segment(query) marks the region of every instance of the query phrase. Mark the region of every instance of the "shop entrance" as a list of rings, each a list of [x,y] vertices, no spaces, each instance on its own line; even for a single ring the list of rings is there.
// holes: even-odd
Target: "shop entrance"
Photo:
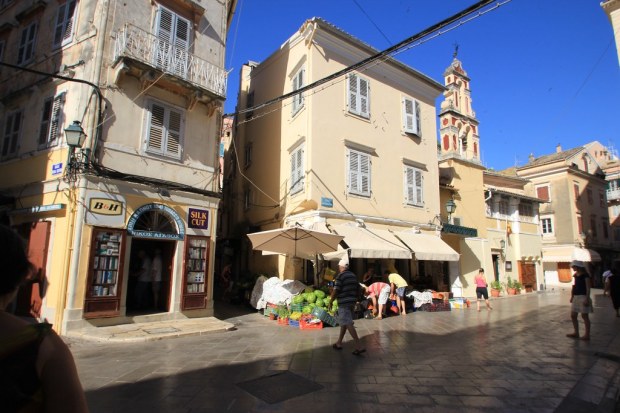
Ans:
[[[170,296],[172,289],[172,265],[176,241],[133,238],[131,247],[129,267],[129,277],[127,285],[126,305],[128,315],[149,314],[160,312],[168,312],[170,308]],[[147,274],[144,267],[149,267],[159,254],[161,261],[161,282],[153,284],[152,275]]]

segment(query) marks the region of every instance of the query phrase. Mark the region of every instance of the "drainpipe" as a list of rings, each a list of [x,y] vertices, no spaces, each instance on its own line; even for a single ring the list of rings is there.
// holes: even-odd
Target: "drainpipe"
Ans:
[[[82,175],[78,182],[77,209],[73,218],[74,230],[74,236],[71,248],[71,258],[69,271],[63,320],[62,323],[62,332],[66,333],[67,319],[72,317],[70,313],[75,307],[76,291],[79,272],[79,265],[81,254],[81,244],[86,210],[85,205],[85,200],[87,181]],[[103,54],[105,43],[105,39],[109,9],[109,0],[105,0],[101,2],[102,7],[97,36],[96,52],[92,78],[95,84],[99,82],[102,69]],[[91,152],[86,156],[92,155],[96,157],[96,152],[102,119],[103,101],[99,88],[95,86],[98,96],[98,107],[96,111],[92,111],[90,119],[92,141],[87,151]]]

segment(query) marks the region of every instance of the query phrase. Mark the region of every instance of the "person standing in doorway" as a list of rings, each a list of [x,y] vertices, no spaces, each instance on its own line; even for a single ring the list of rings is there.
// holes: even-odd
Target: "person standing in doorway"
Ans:
[[[160,302],[159,301],[162,284],[162,262],[161,251],[158,247],[155,251],[151,264],[152,284],[151,283],[153,298],[153,306],[155,309],[159,309]]]
[[[138,254],[141,264],[137,279],[136,287],[135,291],[136,307],[138,310],[147,306],[147,298],[146,296],[152,281],[151,266],[151,260],[144,250],[140,250]]]
[[[616,314],[616,317],[620,317],[620,276],[617,268],[613,274],[611,271],[606,271],[603,275],[605,278],[605,290],[609,295],[612,301],[612,304]]]
[[[484,269],[480,268],[475,278],[476,290],[477,302],[476,300],[477,306],[477,311],[480,312],[480,300],[484,299],[488,310],[493,310],[489,302],[488,288],[487,281],[484,274]]]
[[[392,296],[396,293],[396,298],[398,310],[402,315],[406,315],[405,290],[408,285],[406,281],[402,276],[395,272],[388,274],[388,280],[390,284],[391,288],[390,292]]]
[[[567,337],[585,340],[590,340],[590,325],[589,314],[593,312],[590,295],[591,285],[591,279],[585,268],[584,262],[575,260],[571,262],[571,267],[574,272],[574,283],[572,289],[570,302],[571,304],[571,320],[574,328],[574,332],[566,335]],[[581,337],[579,333],[578,314],[581,314],[585,328],[585,333]]]
[[[329,312],[335,297],[338,301],[338,308],[337,315],[340,328],[339,336],[337,341],[332,347],[337,350],[342,350],[342,344],[346,331],[353,337],[355,344],[354,355],[359,355],[367,351],[362,346],[353,322],[353,310],[360,294],[360,286],[358,282],[357,277],[354,273],[348,270],[348,260],[343,258],[339,262],[339,274],[335,277],[334,285],[327,308]]]

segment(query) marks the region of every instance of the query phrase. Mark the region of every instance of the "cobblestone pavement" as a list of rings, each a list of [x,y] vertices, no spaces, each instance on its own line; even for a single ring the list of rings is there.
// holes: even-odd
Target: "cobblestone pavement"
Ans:
[[[568,306],[569,293],[563,290],[493,299],[493,311],[469,309],[446,312],[417,312],[380,320],[356,320],[356,326],[368,352],[360,356],[352,355],[353,346],[348,335],[342,352],[332,349],[339,329],[305,330],[282,326],[251,310],[246,314],[218,315],[236,326],[236,330],[147,342],[105,343],[74,339],[69,340],[87,396],[91,412],[313,412],[519,412],[614,412],[620,386],[620,318],[615,317],[608,297],[603,297],[600,290],[594,290],[595,311],[592,315],[592,340],[588,342],[566,338],[565,334],[572,331]]]

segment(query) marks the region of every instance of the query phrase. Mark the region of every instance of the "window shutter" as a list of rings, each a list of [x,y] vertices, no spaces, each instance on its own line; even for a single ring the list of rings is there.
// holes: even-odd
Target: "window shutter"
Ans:
[[[403,98],[403,110],[404,128],[405,132],[410,133],[414,133],[414,103],[412,99],[407,98]]]
[[[536,188],[537,193],[537,197],[546,201],[549,201],[549,187],[547,186],[542,186],[544,187],[540,187]]]
[[[359,173],[358,174],[359,167],[359,155],[357,152],[349,151],[349,192],[354,193],[359,193],[359,177],[358,179]]]
[[[349,111],[353,113],[358,113],[358,107],[357,100],[358,90],[357,75],[351,74],[349,76],[348,88],[349,86]]]
[[[174,45],[179,48],[186,51],[189,50],[190,35],[190,31],[191,27],[189,20],[183,18],[179,16],[175,15],[176,20],[174,41]]]
[[[158,9],[157,30],[157,37],[165,41],[171,43],[173,36],[173,32],[174,16],[172,12],[160,6]]]
[[[65,98],[66,93],[61,93],[54,98],[53,105],[51,112],[49,132],[49,135],[47,139],[47,145],[52,146],[56,144],[61,133],[61,128],[63,124],[63,109]]]
[[[361,116],[369,117],[369,85],[367,80],[359,78],[359,98],[360,102],[359,106],[360,108],[359,112]]]
[[[416,194],[416,198],[415,202],[419,205],[423,203],[423,180],[422,171],[416,169],[415,172],[415,180]]]
[[[2,148],[2,152],[1,156],[4,157],[14,155],[17,151],[18,142],[18,138],[20,133],[22,117],[22,112],[18,111],[8,115],[6,119],[5,130]]]
[[[164,127],[165,121],[165,108],[157,104],[153,103],[151,105],[149,124],[149,134],[147,144],[147,150],[159,154],[163,154]]]
[[[50,98],[45,100],[43,106],[42,110],[40,128],[38,140],[38,147],[46,146],[49,133],[50,120],[52,115],[53,99]]]
[[[56,23],[54,38],[54,46],[57,47],[66,44],[71,40],[73,32],[74,18],[75,12],[76,0],[69,0],[59,6]]]
[[[361,188],[360,189],[362,194],[366,195],[370,195],[370,159],[369,155],[365,154],[359,154],[360,164],[360,180],[361,180],[360,184]]]
[[[415,198],[414,177],[414,172],[412,168],[405,166],[405,189],[406,203],[410,204],[415,203],[414,196]]]
[[[180,157],[182,117],[180,113],[175,111],[170,110],[169,112],[167,128],[166,141],[166,155],[172,156],[177,158]]]
[[[414,101],[415,105],[414,111],[415,115],[414,128],[415,126],[413,133],[419,136],[421,136],[421,122],[420,109],[420,105],[418,101]]]

